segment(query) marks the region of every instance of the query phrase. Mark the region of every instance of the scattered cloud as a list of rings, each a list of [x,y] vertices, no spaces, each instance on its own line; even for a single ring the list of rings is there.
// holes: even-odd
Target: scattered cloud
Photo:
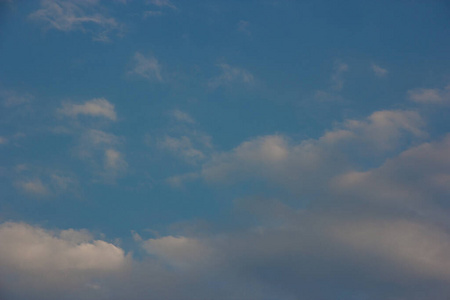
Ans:
[[[342,62],[337,61],[334,65],[333,72],[332,77],[331,75],[332,88],[337,91],[341,91],[343,88],[344,84],[344,80],[343,75],[347,72],[349,68],[347,64]]]
[[[23,191],[31,195],[36,196],[44,196],[49,194],[49,191],[47,187],[42,183],[40,179],[36,178],[37,179],[33,179],[25,181],[20,181],[16,183],[17,187],[21,189]]]
[[[212,78],[209,82],[209,86],[212,88],[216,88],[220,86],[228,85],[234,83],[240,83],[248,85],[254,83],[254,76],[248,71],[242,68],[231,66],[227,64],[223,63],[218,65],[222,72],[218,77]]]
[[[149,17],[153,17],[162,16],[163,15],[162,11],[158,11],[150,10],[149,11],[145,11],[143,14],[144,19],[145,18]]]
[[[8,143],[8,139],[4,137],[0,136],[0,145],[4,145]]]
[[[49,168],[45,168],[37,166],[25,164],[18,164],[13,169],[13,178],[16,188],[30,196],[37,197],[51,197],[64,193],[77,194],[78,187],[78,183],[74,175],[60,170]]]
[[[205,158],[205,154],[201,151],[195,148],[192,141],[190,137],[186,136],[174,137],[167,135],[158,141],[158,147],[163,150],[167,150],[180,157],[184,159],[186,162],[195,163]]]
[[[103,179],[112,180],[124,174],[128,168],[128,164],[125,159],[123,154],[118,149],[122,143],[122,139],[116,135],[96,129],[90,129],[84,131],[79,137],[78,145],[75,149],[75,155],[90,165],[97,175],[100,175]]]
[[[171,1],[167,0],[148,0],[148,3],[161,8],[166,7],[175,10],[177,10],[177,8]]]
[[[145,78],[151,81],[164,82],[161,74],[161,65],[155,57],[151,55],[145,56],[139,52],[136,52],[134,56],[131,69],[127,74],[132,75],[137,75]]]
[[[387,75],[388,74],[388,70],[384,68],[380,67],[380,66],[373,63],[372,62],[371,69],[377,77],[383,77]]]
[[[94,99],[87,101],[83,104],[75,104],[67,102],[63,103],[61,108],[56,111],[61,115],[69,116],[75,118],[81,115],[89,116],[94,117],[102,117],[108,119],[112,121],[117,121],[117,116],[115,110],[115,106],[104,98],[94,98]]]
[[[24,104],[27,104],[33,101],[34,97],[34,96],[28,93],[19,93],[15,91],[11,90],[0,89],[0,99],[2,99],[2,102],[3,106],[8,107],[16,106]]]
[[[46,28],[53,29],[65,32],[75,31],[79,31],[91,34],[94,40],[103,42],[110,41],[110,35],[114,32],[120,35],[123,31],[124,26],[114,18],[102,14],[99,5],[99,1],[82,1],[60,0],[42,0],[40,9],[29,15],[29,19],[45,24]]]
[[[409,99],[414,102],[424,104],[442,104],[450,102],[450,84],[443,89],[429,89],[421,88],[409,90],[408,93]]]
[[[195,120],[187,113],[177,109],[170,111],[170,115],[177,121],[186,123],[190,124],[194,124],[195,122]]]
[[[237,24],[237,29],[238,31],[243,33],[247,35],[251,35],[251,32],[249,28],[250,23],[248,21],[240,20]]]

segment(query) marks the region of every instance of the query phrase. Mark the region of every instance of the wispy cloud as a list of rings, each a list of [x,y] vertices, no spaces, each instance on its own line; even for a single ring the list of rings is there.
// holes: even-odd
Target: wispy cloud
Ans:
[[[3,106],[8,107],[16,106],[30,103],[34,98],[34,96],[28,93],[20,93],[16,91],[12,90],[8,90],[0,88],[0,99],[2,99],[2,102]]]
[[[238,31],[248,35],[251,35],[251,32],[249,28],[250,24],[248,21],[240,20],[237,24],[237,29]]]
[[[349,68],[347,64],[342,62],[337,61],[334,65],[334,68],[332,76],[331,75],[332,88],[337,91],[341,91],[344,85],[344,77],[345,72],[347,72]]]
[[[48,189],[42,182],[39,178],[29,180],[16,182],[16,185],[18,188],[27,193],[34,196],[44,196],[49,194],[49,190]]]
[[[69,116],[75,118],[81,115],[89,116],[94,117],[102,117],[108,119],[112,121],[117,121],[117,116],[115,110],[115,106],[104,98],[94,98],[94,99],[87,101],[82,104],[78,104],[70,103],[66,102],[61,105],[63,106],[56,111],[61,115]]]
[[[98,1],[83,1],[61,0],[42,0],[40,9],[30,14],[29,19],[44,23],[47,28],[66,32],[75,31],[85,32],[91,34],[94,40],[106,42],[110,40],[110,35],[114,32],[120,35],[123,31],[124,26],[114,18],[103,15],[100,11]]]
[[[177,109],[170,111],[170,114],[176,121],[181,122],[192,124],[196,123],[195,122],[195,120],[187,113],[178,109]]]
[[[151,81],[155,81],[162,82],[163,78],[161,74],[161,65],[155,57],[151,55],[145,56],[139,52],[136,52],[132,60],[132,65],[131,70],[127,72],[130,75],[137,75],[145,78]]]
[[[373,63],[371,65],[371,69],[374,73],[375,75],[379,77],[383,77],[387,75],[389,73],[387,69],[380,67],[380,66]]]
[[[174,10],[177,10],[177,8],[171,1],[167,0],[148,0],[148,3],[154,5],[158,7],[167,7]]]
[[[450,103],[450,85],[448,85],[443,89],[436,89],[438,88],[432,89],[421,88],[413,89],[408,91],[408,95],[410,100],[418,103],[427,104],[439,104]]]
[[[242,68],[223,63],[218,65],[221,70],[221,74],[216,77],[212,78],[209,82],[209,86],[212,88],[216,88],[220,86],[228,85],[234,83],[239,83],[248,85],[254,83],[254,78],[253,74],[246,70]]]

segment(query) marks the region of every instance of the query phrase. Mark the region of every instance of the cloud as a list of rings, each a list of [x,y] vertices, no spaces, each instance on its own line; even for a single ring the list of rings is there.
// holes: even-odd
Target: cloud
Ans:
[[[429,89],[421,88],[409,90],[408,93],[409,99],[414,102],[424,104],[442,104],[450,102],[450,84],[443,89]]]
[[[62,108],[58,109],[58,114],[68,116],[75,118],[81,115],[95,117],[102,117],[108,119],[112,121],[117,121],[117,116],[115,110],[115,106],[104,98],[94,98],[94,99],[87,101],[83,104],[75,104],[66,102],[62,104]]]
[[[37,197],[50,197],[64,193],[73,195],[77,195],[78,185],[76,177],[72,174],[57,169],[47,168],[25,164],[20,164],[15,166],[12,173],[14,173],[13,178],[14,184],[16,188],[30,196]]]
[[[187,161],[193,162],[204,159],[205,155],[199,150],[194,147],[192,142],[190,138],[186,136],[178,137],[180,138],[172,137],[167,135],[158,141],[158,147],[164,150],[168,150],[173,153],[181,156]]]
[[[219,76],[211,79],[208,84],[212,88],[216,88],[224,85],[228,85],[232,83],[251,84],[254,82],[254,76],[248,71],[242,68],[231,66],[227,64],[223,63],[218,65],[222,72]]]
[[[343,75],[347,72],[349,67],[346,63],[340,62],[335,62],[334,66],[334,70],[332,76],[331,75],[332,88],[337,91],[343,90],[342,89],[344,85],[344,80]]]
[[[196,123],[195,122],[195,120],[187,113],[177,109],[176,109],[172,111],[171,110],[170,115],[177,121],[192,124]]]
[[[104,166],[105,170],[108,170],[115,173],[119,172],[123,172],[127,169],[128,165],[127,163],[123,158],[121,153],[114,149],[107,149],[105,152],[105,161]]]
[[[4,137],[0,136],[0,145],[4,145],[8,143],[8,139]]]
[[[89,129],[82,132],[82,133],[79,137],[78,145],[75,150],[75,155],[87,163],[94,171],[98,175],[104,179],[108,180],[112,180],[124,174],[128,168],[128,164],[125,159],[123,154],[118,149],[122,143],[122,139],[116,135],[96,129]]]
[[[19,93],[15,91],[11,90],[0,89],[0,99],[2,99],[3,106],[8,107],[17,106],[30,103],[34,100],[34,96],[28,93]]]
[[[35,196],[44,196],[49,194],[49,190],[48,189],[42,182],[39,178],[29,180],[16,182],[17,187],[28,194]]]
[[[0,225],[0,267],[0,277],[2,281],[2,289],[6,289],[6,293],[18,294],[25,298],[46,295],[50,298],[57,298],[78,289],[82,291],[89,283],[93,284],[96,278],[122,271],[127,266],[129,260],[122,249],[110,243],[100,240],[93,240],[91,234],[85,230],[76,231],[72,229],[60,231],[51,231],[23,223],[7,222]]]
[[[249,27],[250,23],[248,21],[240,20],[237,24],[237,29],[238,31],[243,33],[247,35],[251,35],[251,32],[248,27]]]
[[[101,9],[97,6],[99,1],[43,0],[42,0],[40,9],[29,15],[29,19],[45,24],[47,28],[65,32],[78,31],[88,33],[92,35],[93,40],[105,42],[110,40],[110,36],[113,31],[120,35],[123,31],[123,25],[113,18],[100,13]]]
[[[133,58],[133,65],[130,71],[128,71],[128,74],[134,74],[145,78],[151,81],[164,82],[161,74],[161,65],[155,57],[151,55],[147,56],[147,57],[140,53],[136,52]]]
[[[375,75],[379,77],[383,77],[387,75],[388,74],[388,70],[377,65],[373,63],[371,66],[371,70],[373,71]]]
[[[156,256],[172,266],[179,268],[185,268],[194,266],[196,267],[206,261],[211,254],[207,246],[201,244],[201,241],[194,238],[189,238],[181,236],[176,237],[174,236],[165,236],[165,237],[154,239],[150,239],[145,241],[142,246],[149,254]]]
[[[167,7],[174,10],[177,10],[177,8],[171,1],[167,0],[148,0],[148,4],[149,3],[158,7]]]
[[[333,176],[347,168],[365,157],[377,156],[388,153],[392,153],[410,138],[420,140],[427,136],[423,130],[424,122],[416,112],[410,111],[378,111],[363,120],[347,120],[341,124],[336,125],[334,129],[327,131],[321,138],[305,140],[295,143],[287,137],[282,135],[271,135],[258,137],[242,143],[231,151],[219,153],[215,153],[202,165],[201,174],[204,179],[210,182],[233,182],[250,178],[254,179],[258,178],[269,182],[287,186],[294,191],[303,192],[313,189],[318,189]]]
[[[368,171],[353,171],[340,175],[333,180],[333,192],[337,195],[341,195],[355,205],[355,199],[364,199],[366,204],[379,205],[392,208],[401,207],[405,210],[425,211],[424,205],[433,207],[450,193],[449,185],[450,181],[450,161],[447,154],[450,150],[450,135],[447,135],[443,140],[430,143],[424,143],[403,152],[398,156],[387,161],[379,167]]]

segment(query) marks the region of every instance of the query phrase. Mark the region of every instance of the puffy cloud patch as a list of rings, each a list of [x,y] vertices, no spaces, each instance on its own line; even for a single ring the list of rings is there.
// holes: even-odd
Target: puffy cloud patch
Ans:
[[[410,100],[418,103],[427,104],[442,104],[450,102],[450,84],[443,89],[429,89],[423,88],[413,89],[408,91],[408,95]]]
[[[7,222],[0,225],[0,272],[3,288],[8,292],[31,296],[35,298],[43,293],[51,296],[61,296],[75,289],[81,289],[98,276],[104,276],[123,270],[128,263],[128,259],[122,249],[110,243],[100,240],[93,240],[91,234],[84,230],[78,231],[74,230],[52,231],[22,223]],[[13,290],[21,287],[24,290]]]
[[[282,135],[263,136],[242,143],[231,151],[213,154],[211,158],[202,165],[201,176],[208,181],[231,182],[248,178],[260,178],[270,182],[289,186],[292,190],[303,191],[318,188],[333,176],[347,170],[356,158],[393,152],[401,146],[402,139],[412,138],[420,140],[427,135],[423,132],[424,122],[416,112],[410,111],[378,111],[363,120],[347,120],[322,136],[318,139],[305,140],[297,143]]]
[[[112,121],[117,121],[117,116],[115,110],[115,106],[104,98],[97,98],[87,101],[83,104],[63,103],[61,108],[57,110],[59,114],[76,118],[80,115],[95,117],[102,117],[108,119]]]

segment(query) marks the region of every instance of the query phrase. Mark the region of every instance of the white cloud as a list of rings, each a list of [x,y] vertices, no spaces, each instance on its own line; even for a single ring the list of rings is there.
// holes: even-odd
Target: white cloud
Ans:
[[[425,103],[434,104],[442,104],[450,102],[450,84],[443,89],[429,89],[421,88],[410,90],[408,91],[408,95],[410,100],[418,103],[427,104]]]
[[[337,126],[318,139],[310,139],[295,143],[283,135],[273,135],[258,137],[242,143],[231,151],[213,154],[211,158],[204,163],[201,171],[202,177],[208,181],[227,182],[251,178],[257,178],[282,185],[286,185],[291,189],[302,192],[312,189],[317,189],[333,176],[349,167],[351,162],[360,158],[395,151],[407,138],[421,139],[427,135],[423,132],[424,122],[416,112],[408,111],[377,111],[364,120],[348,120]]]
[[[87,101],[83,104],[75,104],[66,102],[62,104],[62,108],[58,109],[58,114],[69,116],[75,118],[81,115],[89,116],[94,117],[102,117],[113,121],[117,121],[117,116],[115,110],[115,106],[104,98],[94,98],[94,99]]]
[[[254,81],[254,76],[248,71],[242,68],[231,66],[227,64],[223,63],[218,65],[222,72],[218,77],[212,78],[209,82],[209,86],[212,88],[216,88],[220,86],[227,85],[233,83],[252,84]]]
[[[90,33],[95,41],[109,41],[112,32],[117,32],[117,34],[121,34],[123,30],[123,25],[111,17],[106,16],[99,12],[102,10],[98,7],[98,1],[42,0],[40,9],[30,14],[29,19],[41,22],[45,24],[47,28],[55,29],[61,31],[67,32],[74,31],[78,31]]]
[[[371,66],[371,70],[373,71],[375,75],[379,77],[383,77],[387,75],[388,74],[388,70],[377,65],[373,63]]]
[[[154,81],[162,82],[163,80],[161,73],[161,66],[157,59],[153,55],[145,56],[137,51],[133,58],[133,65],[131,69],[127,74],[133,74],[141,76],[149,80]]]
[[[43,290],[51,299],[53,293],[60,291],[59,297],[73,289],[83,290],[83,286],[99,276],[116,273],[124,269],[128,263],[128,259],[122,249],[110,243],[100,240],[93,240],[91,234],[85,230],[77,231],[72,229],[60,231],[50,231],[23,223],[6,222],[0,225],[0,275],[2,279],[2,288],[14,291],[19,294],[36,294]]]

